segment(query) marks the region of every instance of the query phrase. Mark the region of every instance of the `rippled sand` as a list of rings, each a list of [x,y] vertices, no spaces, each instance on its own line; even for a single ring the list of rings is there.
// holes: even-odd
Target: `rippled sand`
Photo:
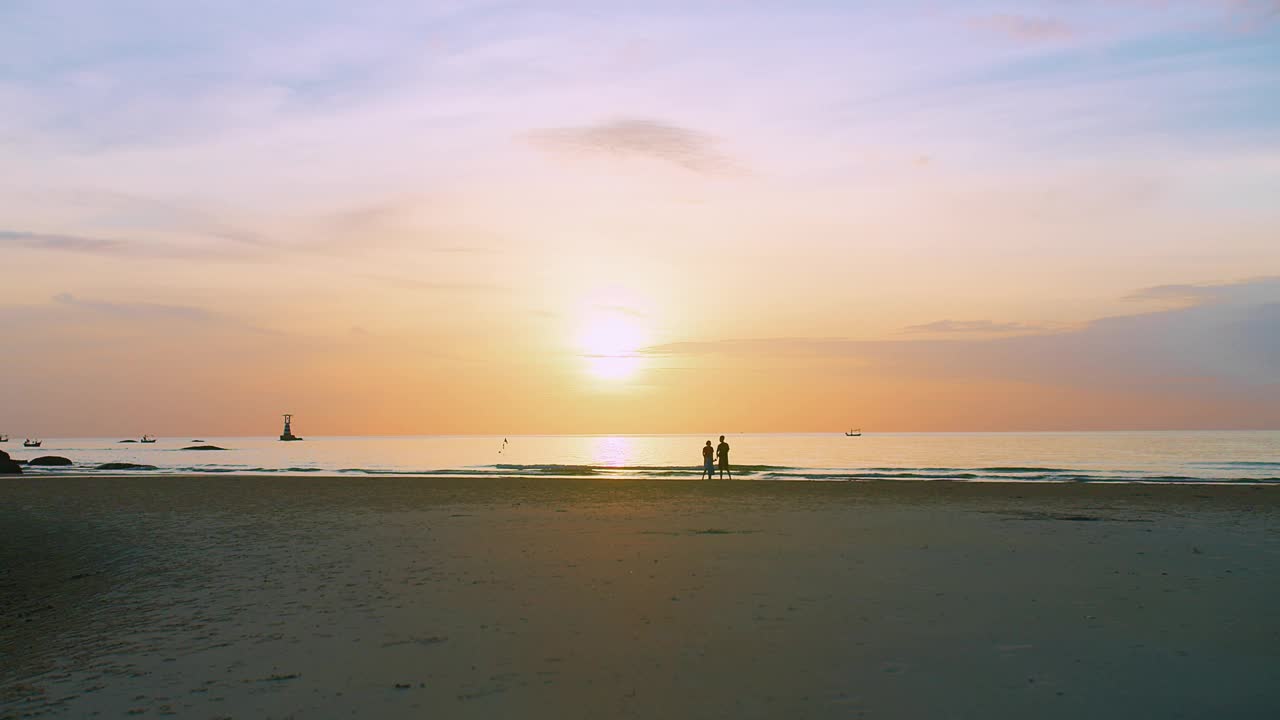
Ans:
[[[855,484],[565,480],[146,477],[0,479],[0,717],[177,714],[184,717],[726,717],[730,718],[969,717],[1276,717],[1280,710],[1280,499],[1277,488],[876,483]]]

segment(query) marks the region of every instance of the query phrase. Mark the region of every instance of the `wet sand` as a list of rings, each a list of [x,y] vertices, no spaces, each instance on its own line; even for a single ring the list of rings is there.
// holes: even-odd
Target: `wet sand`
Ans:
[[[473,479],[216,477],[6,478],[0,481],[0,717],[58,716],[315,717],[1069,718],[1276,717],[1280,712],[1280,487],[928,483],[817,483]]]

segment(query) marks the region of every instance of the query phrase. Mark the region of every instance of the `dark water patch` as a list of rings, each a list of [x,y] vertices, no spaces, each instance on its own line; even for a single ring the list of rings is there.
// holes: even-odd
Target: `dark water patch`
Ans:
[[[666,471],[692,471],[696,472],[702,470],[702,465],[659,466],[639,465],[621,465],[617,466],[610,465],[606,466],[594,466],[598,469],[603,470],[632,471],[642,471],[646,473]],[[762,465],[742,465],[732,464],[732,470],[747,473],[792,470],[800,470],[804,468],[790,466]]]
[[[1149,519],[1117,515],[1090,515],[1074,513],[1059,513],[1035,511],[983,510],[979,510],[980,513],[1006,516],[1002,519],[1013,521],[1045,521],[1068,522],[1153,522]]]
[[[380,476],[433,477],[441,476],[450,477],[504,477],[512,475],[512,473],[489,469],[490,470],[470,468],[418,470],[405,470],[374,468],[343,468],[333,472],[348,474],[359,474]]]
[[[1280,461],[1202,461],[1187,463],[1190,465],[1201,467],[1223,467],[1246,468],[1265,468],[1280,467]]]
[[[506,471],[513,471],[521,473],[563,476],[587,476],[596,474],[598,467],[589,465],[543,464],[526,465],[520,464],[495,464],[493,468]]]
[[[1037,467],[999,466],[995,467],[985,467],[972,469],[976,472],[987,473],[1038,473],[1042,474],[1055,473],[1070,473],[1075,471],[1068,469]]]
[[[446,642],[448,638],[443,636],[431,636],[422,638],[411,638],[400,640],[386,642],[381,645],[385,648],[408,645],[431,646]]]
[[[1220,482],[1224,481],[1218,478],[1175,475],[1145,475],[1134,472],[1123,476],[1113,475],[1089,475],[1067,476],[1062,477],[1078,482],[1093,483],[1129,483],[1138,482],[1161,483],[1193,483]]]
[[[101,470],[133,470],[146,471],[159,469],[155,465],[121,462],[109,462],[97,466],[96,469]]]
[[[962,481],[982,478],[984,476],[973,473],[960,473],[938,474],[915,472],[807,472],[767,473],[762,476],[767,479],[790,480],[834,480],[857,481],[882,480],[951,480]]]

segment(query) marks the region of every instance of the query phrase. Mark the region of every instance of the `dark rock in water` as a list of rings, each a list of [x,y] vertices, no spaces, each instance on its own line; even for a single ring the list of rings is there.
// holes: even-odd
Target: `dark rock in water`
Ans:
[[[129,439],[126,439],[118,441],[118,443],[135,443],[139,442],[137,440]]]
[[[196,443],[205,443],[206,441],[199,439],[192,439],[191,442]]]
[[[139,464],[123,462],[113,462],[101,464],[96,468],[100,470],[156,470],[157,466],[146,464]]]
[[[31,459],[28,464],[34,466],[68,466],[74,463],[68,458],[57,456],[43,456],[37,458]]]
[[[198,445],[194,446],[189,446],[181,449],[186,450],[216,450],[219,451],[227,449],[218,446],[212,445]]]
[[[7,452],[0,450],[0,474],[22,474],[22,470],[18,462],[11,460]]]

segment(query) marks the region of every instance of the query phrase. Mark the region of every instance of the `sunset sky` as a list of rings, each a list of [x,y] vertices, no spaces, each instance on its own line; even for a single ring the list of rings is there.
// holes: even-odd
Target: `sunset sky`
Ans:
[[[1271,0],[1083,0],[1079,2],[377,2],[9,2],[0,8],[0,431],[20,435],[276,434],[280,412],[294,412],[299,434],[819,431],[1280,428],[1280,4]]]

